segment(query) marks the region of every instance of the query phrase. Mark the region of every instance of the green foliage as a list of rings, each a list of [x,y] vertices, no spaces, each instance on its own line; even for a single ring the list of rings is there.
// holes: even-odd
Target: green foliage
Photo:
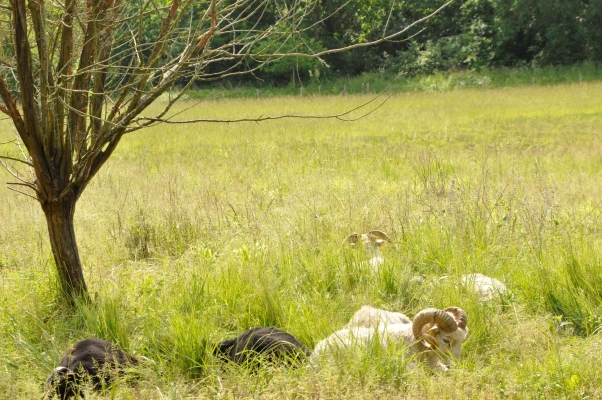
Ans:
[[[277,58],[263,66],[257,75],[268,83],[273,84],[283,84],[295,82],[299,84],[310,79],[315,82],[319,82],[320,71],[322,67],[320,60],[314,58],[289,56]],[[324,50],[321,44],[310,38],[296,38],[292,37],[282,42],[268,42],[266,41],[258,43],[257,50],[259,54],[307,53],[315,53]]]
[[[453,2],[426,22],[410,29],[398,39],[372,46],[329,55],[323,58],[330,67],[318,70],[322,77],[339,78],[383,71],[394,73],[400,72],[410,76],[461,71],[479,71],[484,68],[568,66],[587,62],[598,63],[602,60],[602,34],[599,28],[602,18],[602,0],[552,2],[541,0],[462,0]],[[290,50],[304,42],[314,49],[334,49],[376,40],[387,34],[399,31],[445,4],[444,0],[432,0],[419,2],[349,1],[337,1],[317,3],[310,22],[316,24],[302,41],[293,41],[289,38],[275,43],[260,43],[267,48],[277,47],[283,50]],[[313,61],[285,58],[261,69],[257,75],[268,83],[280,85],[290,83],[293,68],[298,68],[297,78],[306,79],[310,73],[314,73],[316,65]]]

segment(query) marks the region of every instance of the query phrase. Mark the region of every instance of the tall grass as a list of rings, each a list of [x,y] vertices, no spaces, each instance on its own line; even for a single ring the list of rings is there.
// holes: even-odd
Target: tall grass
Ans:
[[[0,190],[0,379],[0,398],[28,399],[41,397],[44,380],[72,342],[91,336],[108,339],[144,358],[136,381],[121,383],[108,394],[90,394],[90,398],[157,399],[223,398],[569,398],[600,397],[601,315],[601,189],[602,84],[586,82],[576,85],[397,94],[375,112],[356,122],[307,119],[241,124],[163,125],[130,135],[84,193],[76,211],[76,232],[93,302],[68,311],[62,307],[41,211],[33,200]],[[385,353],[374,348],[318,368],[267,368],[254,373],[216,362],[211,355],[213,344],[255,325],[274,325],[292,333],[309,347],[341,327],[364,303],[413,315],[425,307],[461,306],[468,313],[470,334],[464,348],[464,359],[446,375],[409,367],[403,349]],[[287,113],[337,113],[369,99],[365,96],[210,101],[184,112],[184,117],[240,117]],[[341,244],[347,234],[381,228],[396,241],[383,249],[387,261],[379,271],[365,269],[365,256]],[[456,281],[462,274],[480,272],[504,281],[512,293],[496,302],[484,303]],[[0,142],[11,140],[10,127],[3,126]],[[424,284],[411,279],[423,275]]]

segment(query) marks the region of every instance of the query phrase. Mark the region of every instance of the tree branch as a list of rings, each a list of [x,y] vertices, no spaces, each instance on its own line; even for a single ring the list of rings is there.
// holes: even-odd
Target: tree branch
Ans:
[[[20,136],[22,137],[26,134],[26,130],[25,125],[18,108],[16,103],[10,93],[4,80],[0,75],[0,98],[1,96],[6,107],[2,107],[2,111],[11,118]]]
[[[13,183],[11,184],[17,185],[17,184],[21,185],[26,186],[31,189],[38,194],[39,194],[38,188],[37,188],[33,182],[30,182],[22,178],[21,177],[17,170],[14,170],[0,158],[0,165],[5,168],[6,171],[10,174],[16,179],[17,179],[22,183]],[[19,161],[21,160],[16,160]]]
[[[121,1],[117,0],[112,8],[112,13],[107,13],[105,19],[107,23],[107,27],[100,38],[98,63],[102,66],[94,73],[93,79],[94,83],[91,97],[90,114],[91,137],[92,139],[91,146],[94,146],[95,142],[100,139],[102,123],[103,101],[105,96],[105,92],[107,73],[109,66],[109,60],[113,43],[113,31],[115,27]]]
[[[168,118],[140,117],[131,122],[142,125],[138,127],[131,127],[126,130],[126,134],[156,123],[177,124],[184,124],[205,122],[216,123],[258,122],[273,120],[288,119],[335,119],[347,122],[356,121],[369,115],[384,105],[384,103],[393,95],[386,95],[384,99],[374,108],[365,112],[358,117],[350,118],[344,118],[374,102],[386,92],[387,88],[368,101],[342,113],[325,115],[313,115],[287,114],[272,116],[264,116],[249,118],[227,119],[205,119],[173,120]]]
[[[89,0],[91,8],[87,10],[91,14],[88,19],[88,23],[85,30],[85,35],[78,65],[78,69],[76,73],[71,94],[70,105],[70,111],[68,115],[68,133],[74,145],[71,151],[77,153],[69,155],[77,157],[81,151],[85,151],[86,143],[85,139],[86,127],[86,111],[88,107],[88,94],[89,84],[92,78],[91,74],[95,61],[98,48],[98,42],[99,28],[103,28],[100,23],[102,13],[106,11],[105,6],[106,2],[98,0]]]
[[[61,174],[66,174],[71,164],[71,150],[73,146],[70,136],[65,134],[65,107],[69,94],[67,87],[69,78],[73,72],[73,53],[74,49],[73,28],[73,17],[75,5],[75,0],[66,0],[65,6],[59,29],[60,33],[60,45],[59,58],[57,66],[57,92],[55,98],[54,104],[56,112],[54,129],[49,134],[52,138],[53,146],[56,152],[55,157],[59,161]]]
[[[35,197],[29,194],[8,186],[8,189],[18,193],[26,196],[32,199],[37,201],[38,199]],[[14,183],[8,182],[7,185],[19,185],[19,183]]]
[[[17,74],[20,86],[21,99],[23,114],[23,126],[19,127],[16,122],[17,131],[30,155],[38,181],[41,186],[40,190],[45,194],[39,198],[43,199],[52,190],[51,186],[56,182],[57,177],[49,166],[41,141],[42,136],[38,117],[40,112],[36,97],[36,85],[32,73],[32,56],[29,42],[27,24],[27,11],[24,0],[11,0],[15,38],[15,53],[17,69]],[[7,97],[3,94],[3,99]]]
[[[44,133],[48,132],[52,129],[53,121],[53,113],[49,113],[49,88],[53,86],[53,80],[47,42],[48,36],[46,30],[44,16],[45,13],[43,0],[31,0],[28,2],[38,51],[38,61],[40,70],[39,75],[40,82],[39,86],[40,94],[40,105],[41,127]],[[48,158],[53,154],[52,145],[52,136],[45,134],[41,138],[44,152]]]
[[[0,155],[0,159],[4,159],[22,163],[28,165],[29,167],[33,167],[33,164],[28,161],[21,159],[9,156],[4,155]]]

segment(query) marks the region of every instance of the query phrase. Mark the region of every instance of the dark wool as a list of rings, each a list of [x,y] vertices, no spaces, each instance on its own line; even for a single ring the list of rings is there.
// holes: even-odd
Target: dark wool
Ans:
[[[214,351],[214,356],[234,362],[241,365],[258,366],[262,361],[273,362],[282,362],[290,365],[305,359],[310,355],[310,351],[296,338],[291,334],[274,327],[255,327],[249,329],[237,337],[226,340],[218,344]]]
[[[114,344],[104,340],[91,338],[83,340],[72,346],[48,379],[46,383],[47,389],[51,389],[49,399],[56,393],[61,400],[70,399],[78,395],[83,398],[79,386],[86,381],[90,381],[96,390],[109,384],[116,371],[119,371],[121,367],[128,365],[136,365],[137,361],[134,357],[126,353]]]

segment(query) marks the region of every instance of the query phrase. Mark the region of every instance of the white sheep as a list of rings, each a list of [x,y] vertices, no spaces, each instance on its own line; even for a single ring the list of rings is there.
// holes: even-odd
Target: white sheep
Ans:
[[[419,360],[436,369],[448,370],[448,365],[453,358],[460,361],[461,357],[462,344],[468,335],[467,316],[463,310],[457,307],[449,307],[444,310],[430,308],[423,310],[417,314],[412,322],[403,322],[388,324],[373,318],[367,318],[373,326],[349,326],[334,333],[317,344],[312,355],[313,364],[320,358],[349,348],[366,346],[370,342],[378,341],[384,350],[392,342],[407,346],[409,355],[415,355]],[[368,315],[376,315],[373,311]]]
[[[509,292],[505,285],[500,281],[494,278],[489,277],[480,273],[473,273],[471,274],[463,275],[460,279],[461,286],[473,292],[484,302],[490,301],[504,295],[508,295]],[[409,282],[414,285],[419,285],[428,284],[432,286],[447,280],[451,279],[451,277],[446,275],[433,279],[429,279],[424,275],[420,275],[410,279]]]
[[[376,308],[366,305],[356,312],[346,326],[346,328],[359,327],[373,327],[377,326],[381,323],[386,325],[399,324],[410,324],[413,322],[405,315],[398,312],[392,312]]]
[[[380,249],[387,242],[392,243],[391,238],[384,232],[378,230],[374,230],[369,232],[361,234],[354,233],[345,238],[344,242],[349,244],[352,247],[357,247],[358,242],[364,243],[364,248],[369,258],[369,263],[371,267],[375,269],[384,263],[384,257]]]
[[[480,296],[481,300],[485,301],[489,301],[495,298],[508,293],[508,291],[505,285],[497,279],[489,277],[480,273],[473,273],[461,277],[461,281],[464,286],[471,289]]]

